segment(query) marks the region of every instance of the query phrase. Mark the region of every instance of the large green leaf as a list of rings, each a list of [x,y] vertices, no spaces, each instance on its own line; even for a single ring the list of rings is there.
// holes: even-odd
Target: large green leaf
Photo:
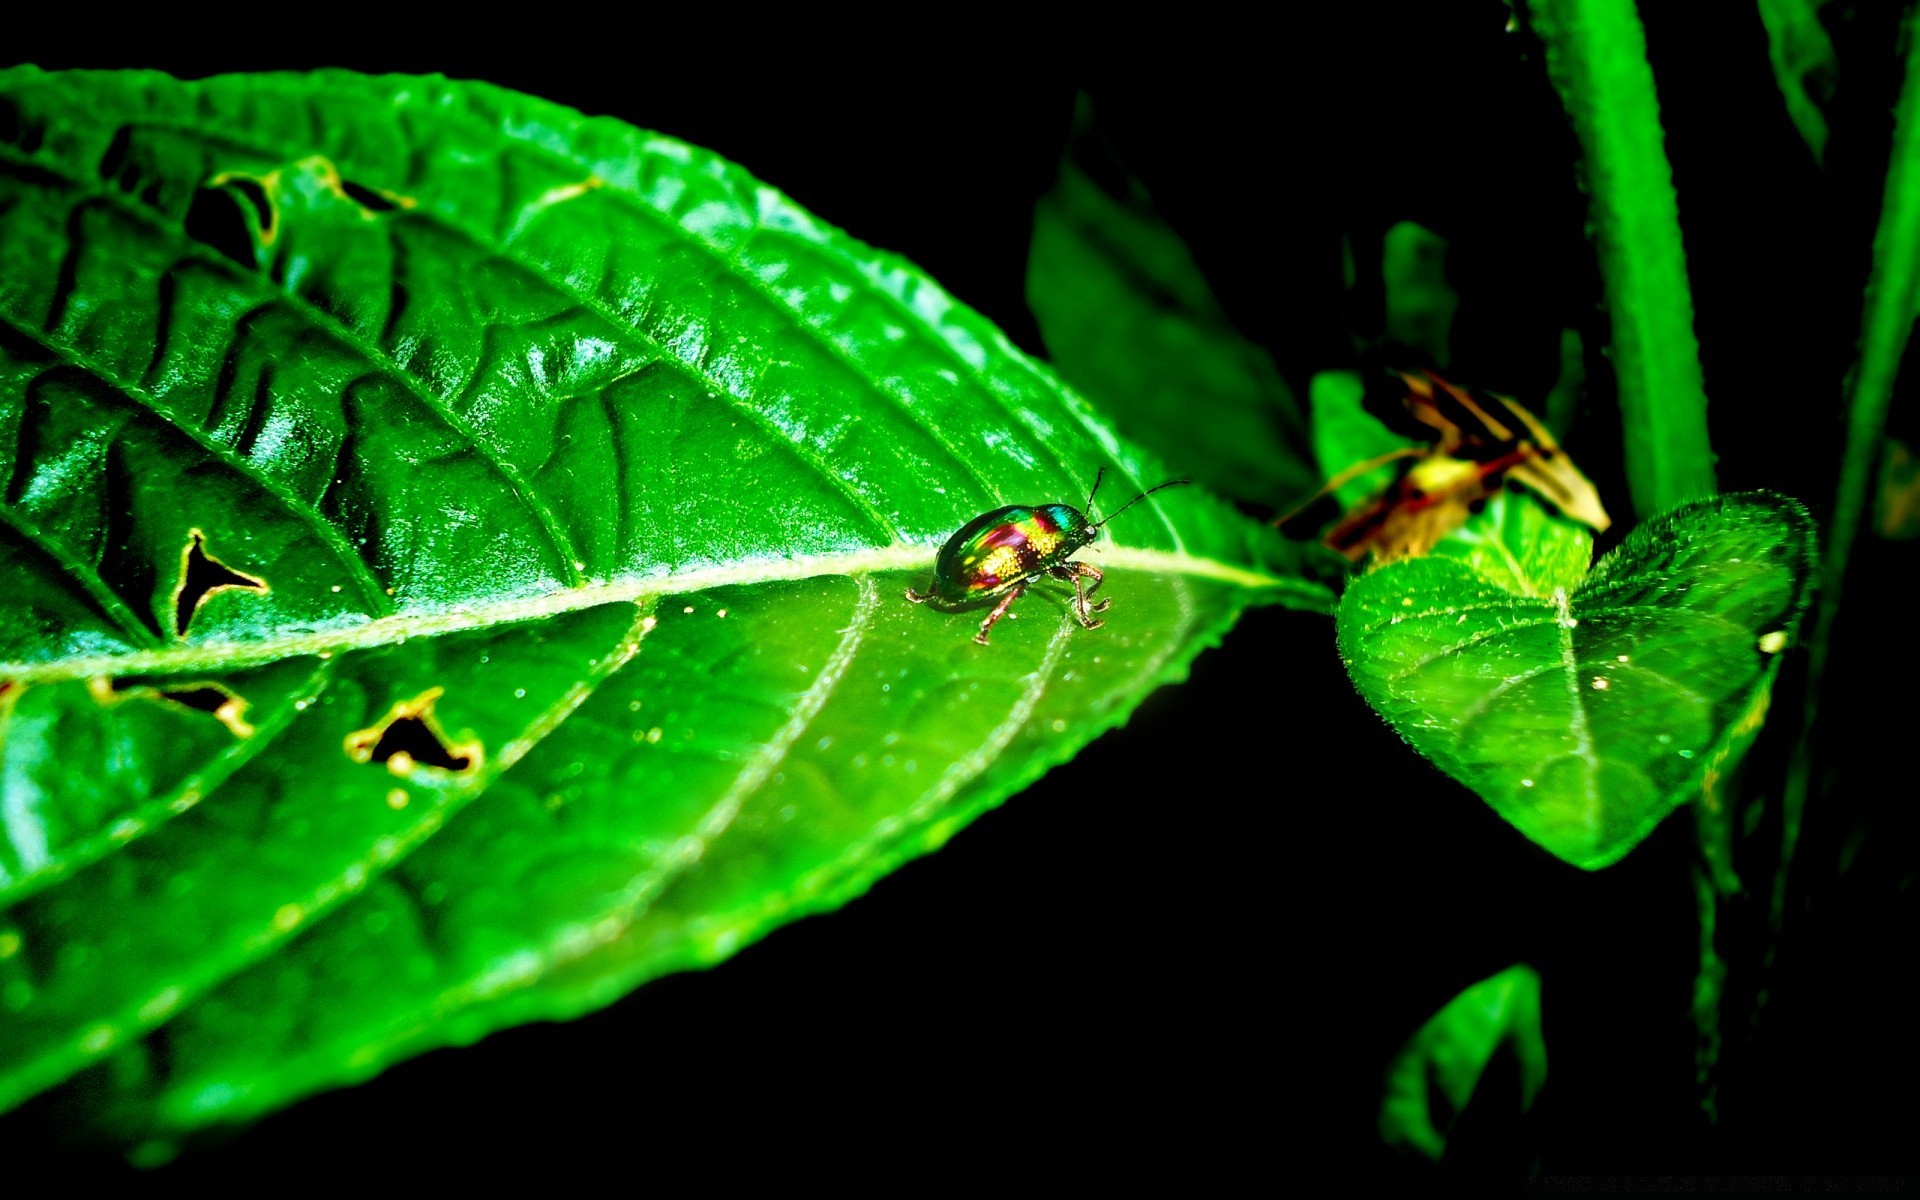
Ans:
[[[1080,630],[1052,586],[1026,599],[985,650],[968,639],[978,618],[908,605],[945,536],[979,511],[1010,501],[1078,500],[1104,465],[1117,493],[1161,478],[1080,400],[909,265],[851,241],[728,163],[683,143],[484,85],[334,73],[179,81],[153,73],[53,75],[26,68],[0,74],[0,546],[10,587],[0,634],[0,1109],[115,1051],[153,1070],[118,1074],[117,1126],[151,1133],[246,1117],[435,1045],[468,1040],[513,1021],[579,1014],[662,972],[714,962],[785,919],[837,905],[1070,755],[1185,666],[1252,602],[1327,607],[1326,591],[1292,576],[1290,548],[1196,488],[1163,493],[1115,523],[1105,629]]]
[[[1620,859],[1675,807],[1698,792],[1707,766],[1723,773],[1761,713],[1779,653],[1790,644],[1812,580],[1812,522],[1798,503],[1769,493],[1747,493],[1694,502],[1643,524],[1589,571],[1592,535],[1526,496],[1502,494],[1427,557],[1398,561],[1364,575],[1346,591],[1337,617],[1340,651],[1360,692],[1410,744],[1483,798],[1522,833],[1569,863],[1594,870]]]
[[[1036,205],[1026,292],[1053,361],[1066,378],[1104,406],[1124,434],[1163,455],[1173,467],[1229,495],[1283,509],[1306,498],[1316,488],[1299,407],[1268,353],[1236,330],[1220,306],[1185,241],[1160,217],[1141,182],[1130,175],[1100,136],[1089,99],[1080,96],[1073,133],[1054,186]]]

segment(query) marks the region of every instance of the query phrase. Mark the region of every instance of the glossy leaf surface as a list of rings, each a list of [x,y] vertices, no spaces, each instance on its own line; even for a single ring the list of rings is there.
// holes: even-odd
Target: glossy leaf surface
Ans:
[[[1164,457],[1174,469],[1229,495],[1281,509],[1305,499],[1315,488],[1300,408],[1267,352],[1236,330],[1216,299],[1188,246],[1154,209],[1149,195],[1101,139],[1089,100],[1081,96],[1070,146],[1055,183],[1036,207],[1026,292],[1050,356],[1063,375],[1109,411],[1122,433]]]
[[[1540,974],[1522,962],[1464,989],[1419,1029],[1390,1064],[1379,1121],[1382,1140],[1390,1147],[1410,1149],[1436,1162],[1444,1156],[1452,1122],[1467,1106],[1494,1056],[1503,1050],[1511,1051],[1520,1068],[1521,1109],[1530,1109],[1547,1076],[1547,1052],[1542,1031]]]
[[[1701,787],[1703,769],[1731,770],[1725,748],[1769,685],[1777,655],[1791,643],[1810,586],[1814,549],[1810,519],[1796,502],[1767,493],[1745,493],[1690,504],[1640,526],[1590,571],[1591,534],[1526,497],[1504,494],[1426,557],[1395,562],[1364,575],[1345,592],[1337,619],[1341,653],[1360,692],[1410,744],[1480,796],[1526,836],[1569,863],[1594,870],[1616,861]]]
[[[23,68],[0,75],[0,549],[10,587],[0,631],[0,1109],[117,1052],[111,1119],[129,1137],[245,1118],[417,1052],[522,1020],[582,1013],[663,972],[714,962],[783,921],[842,903],[1114,725],[1253,603],[1330,604],[1291,571],[1294,550],[1195,488],[1164,493],[1117,521],[1102,558],[1114,604],[1106,629],[1080,631],[1057,590],[1036,589],[983,650],[968,639],[977,618],[907,605],[945,536],[978,512],[1011,501],[1077,500],[1103,465],[1120,488],[1162,478],[1078,398],[908,264],[854,242],[723,160],[679,142],[482,84],[336,73],[181,81],[150,73],[51,75]]]

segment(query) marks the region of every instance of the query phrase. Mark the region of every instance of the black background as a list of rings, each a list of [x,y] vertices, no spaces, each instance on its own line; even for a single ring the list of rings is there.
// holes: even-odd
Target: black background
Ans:
[[[1396,741],[1347,685],[1324,617],[1257,612],[1124,727],[846,909],[781,930],[725,965],[664,980],[571,1025],[533,1025],[405,1063],[363,1087],[316,1097],[240,1133],[195,1146],[147,1183],[285,1178],[324,1169],[613,1171],[636,1184],[679,1177],[903,1186],[965,1179],[1039,1182],[1349,1183],[1380,1169],[1417,1178],[1636,1172],[1886,1172],[1910,1168],[1914,995],[1902,978],[1914,952],[1910,605],[1894,585],[1912,549],[1865,539],[1824,711],[1834,759],[1845,764],[1815,802],[1770,1005],[1756,1035],[1730,1024],[1718,1128],[1699,1117],[1689,1010],[1696,953],[1690,820],[1673,817],[1625,862],[1589,875],[1554,862]],[[1023,299],[1033,200],[1050,184],[1077,88],[1091,93],[1110,137],[1188,241],[1234,319],[1302,392],[1310,372],[1357,363],[1354,339],[1379,333],[1379,234],[1398,219],[1427,224],[1452,242],[1455,377],[1527,398],[1552,383],[1561,327],[1605,343],[1574,146],[1537,48],[1498,1],[1278,15],[1271,24],[1112,38],[1112,30],[964,27],[854,46],[842,30],[579,29],[475,49],[438,39],[276,39],[238,52],[15,41],[6,57],[48,66],[157,66],[182,74],[343,64],[365,70],[440,71],[522,89],[714,148],[874,244],[904,253],[1033,351],[1044,351]],[[1897,84],[1891,8],[1835,5],[1843,73],[1826,170],[1819,169],[1787,120],[1753,6],[1647,5],[1651,51],[1675,168],[1723,488],[1768,487],[1800,496],[1824,518],[1840,446],[1840,381],[1851,359]],[[1551,1074],[1540,1104],[1524,1123],[1510,1070],[1491,1075],[1439,1175],[1393,1162],[1372,1136],[1383,1066],[1399,1043],[1462,986],[1524,959],[1543,974]],[[1611,511],[1630,514],[1603,358],[1568,446],[1601,485]],[[62,1148],[59,1110],[40,1103],[0,1124],[9,1170],[39,1161],[121,1171],[110,1159]],[[1777,796],[1784,748],[1776,732],[1754,751],[1755,786]],[[1789,663],[1775,713],[1798,711],[1797,663]],[[1349,237],[1362,283],[1345,295],[1340,245]],[[1751,959],[1753,930],[1730,929],[1730,949]]]

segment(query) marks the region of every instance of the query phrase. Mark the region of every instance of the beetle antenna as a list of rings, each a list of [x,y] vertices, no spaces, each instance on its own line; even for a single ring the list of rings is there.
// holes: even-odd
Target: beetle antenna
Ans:
[[[1087,503],[1083,511],[1090,514],[1094,498],[1104,478],[1104,464],[1098,467],[1095,481],[1087,499]]]
[[[1192,480],[1183,478],[1167,481],[1146,490],[1127,502],[1100,521],[1092,523],[1091,528],[1097,528],[1102,527],[1137,502],[1163,489],[1175,486],[1191,484]]]

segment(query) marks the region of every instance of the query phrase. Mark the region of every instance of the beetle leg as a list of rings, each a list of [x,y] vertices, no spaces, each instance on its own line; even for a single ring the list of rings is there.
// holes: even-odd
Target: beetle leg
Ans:
[[[1086,625],[1086,614],[1090,612],[1105,612],[1111,607],[1111,599],[1105,599],[1089,606],[1086,598],[1099,588],[1104,579],[1103,572],[1089,564],[1075,561],[1062,564],[1062,572],[1056,577],[1074,580],[1082,618],[1082,624]],[[1080,578],[1090,578],[1092,583],[1081,590]],[[1087,628],[1097,627],[1101,622],[1096,622]]]
[[[1105,610],[1106,601],[1096,608],[1090,608],[1083,582],[1083,573],[1077,569],[1083,565],[1069,562],[1049,569],[1048,574],[1055,578],[1073,582],[1076,595],[1076,616],[1084,628],[1091,629],[1100,627],[1104,622],[1093,618],[1090,612]]]
[[[905,597],[910,601],[917,604],[921,604],[926,602],[933,598],[933,593],[921,594],[909,587],[905,592]]]
[[[1090,595],[1100,587],[1104,580],[1103,572],[1089,564],[1077,561],[1066,564],[1078,574],[1089,578],[1093,581],[1086,589],[1086,594]],[[1111,607],[1111,599],[1104,599],[1092,606],[1092,612],[1104,612]]]
[[[1006,595],[983,621],[973,640],[983,646],[989,644],[988,633],[991,628],[1007,611],[1013,603],[1023,595],[1028,585],[1026,582],[1022,582]]]

